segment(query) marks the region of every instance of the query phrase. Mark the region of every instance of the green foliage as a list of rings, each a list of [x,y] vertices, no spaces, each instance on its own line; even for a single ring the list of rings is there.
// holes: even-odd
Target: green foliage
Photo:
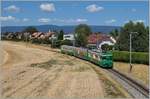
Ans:
[[[90,35],[91,31],[90,27],[87,25],[85,24],[82,24],[78,25],[75,29],[75,36],[76,44],[77,46],[81,46],[85,47],[87,43],[87,37]]]
[[[61,30],[58,35],[58,40],[63,40],[64,31],[62,30]]]
[[[114,49],[113,48],[113,46],[112,45],[104,44],[101,46],[102,50],[107,51]]]
[[[116,49],[123,51],[129,51],[129,42],[130,44],[129,38],[129,34],[132,32],[137,32],[137,34],[132,34],[132,51],[141,52],[148,52],[149,39],[148,36],[149,38],[149,32],[148,27],[145,27],[143,23],[140,22],[134,23],[131,21],[130,22],[125,24],[121,29],[119,37],[115,46]]]
[[[84,24],[79,24],[75,29],[75,33],[83,33],[88,36],[89,34],[90,36],[91,31],[90,27],[88,25]]]
[[[63,40],[62,42],[61,40],[61,45],[66,45],[73,46],[73,42],[69,40]]]
[[[61,45],[61,40],[53,40],[51,47],[55,48],[59,48]]]
[[[143,52],[132,52],[132,63],[148,64],[149,64],[149,53]],[[128,62],[129,62],[129,61],[130,57],[129,59],[130,53],[126,51],[113,51],[113,57],[114,61]]]
[[[53,40],[52,45],[53,48],[58,48],[62,45],[68,45],[73,46],[73,45],[72,41],[68,40]]]
[[[50,44],[51,42],[48,38],[46,39],[42,39],[35,38],[28,40],[32,43],[41,44]]]
[[[75,37],[76,45],[77,46],[81,46],[85,47],[87,43],[87,38],[85,34],[83,33],[77,33],[79,34]]]
[[[119,31],[116,29],[112,31],[109,33],[115,40],[117,40],[119,35]]]
[[[30,26],[28,27],[24,30],[22,31],[24,32],[28,32],[32,34],[32,33],[37,32],[39,31],[34,27]]]

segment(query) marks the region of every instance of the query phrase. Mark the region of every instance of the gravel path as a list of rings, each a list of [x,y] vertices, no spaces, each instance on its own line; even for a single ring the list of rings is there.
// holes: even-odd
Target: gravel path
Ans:
[[[90,66],[76,58],[61,54],[44,50],[27,46],[27,47],[23,44],[19,43],[9,42],[3,41],[2,44],[3,46],[3,50],[7,52],[8,53],[7,60],[4,64],[1,65],[2,85],[2,97],[16,98],[22,98],[26,99],[34,97],[56,98],[102,98],[104,97],[104,93],[102,84],[94,70]]]

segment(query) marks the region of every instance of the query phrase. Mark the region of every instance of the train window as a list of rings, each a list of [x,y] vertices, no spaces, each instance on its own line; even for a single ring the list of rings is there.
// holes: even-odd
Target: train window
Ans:
[[[102,60],[103,59],[111,60],[112,58],[112,56],[102,56]]]
[[[95,55],[95,58],[98,58],[98,55]]]
[[[106,59],[106,57],[105,56],[101,56],[102,59]]]

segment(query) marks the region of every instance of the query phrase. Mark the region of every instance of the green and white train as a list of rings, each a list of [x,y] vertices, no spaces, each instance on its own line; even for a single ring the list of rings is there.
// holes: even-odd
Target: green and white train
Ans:
[[[90,50],[83,48],[70,46],[64,45],[62,45],[61,48],[61,53],[67,54],[70,55],[86,60],[94,63],[100,66],[100,67],[107,68],[113,68],[113,60],[112,53],[110,52],[104,52],[102,53]]]

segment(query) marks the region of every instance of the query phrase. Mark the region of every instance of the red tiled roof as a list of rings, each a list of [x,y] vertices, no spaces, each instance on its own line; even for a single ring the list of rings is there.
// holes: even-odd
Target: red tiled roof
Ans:
[[[32,34],[32,36],[37,38],[38,37],[42,34],[44,33],[41,32],[36,32]]]
[[[53,32],[44,33],[40,32],[36,32],[32,34],[32,37],[37,38],[46,38],[50,37],[55,33]]]
[[[49,32],[45,34],[46,37],[50,37],[55,33],[53,32]]]
[[[91,44],[96,44],[98,42],[107,41],[111,41],[112,43],[112,40],[111,40],[109,35],[103,34],[98,34],[95,33],[91,34],[88,38],[88,43]]]

